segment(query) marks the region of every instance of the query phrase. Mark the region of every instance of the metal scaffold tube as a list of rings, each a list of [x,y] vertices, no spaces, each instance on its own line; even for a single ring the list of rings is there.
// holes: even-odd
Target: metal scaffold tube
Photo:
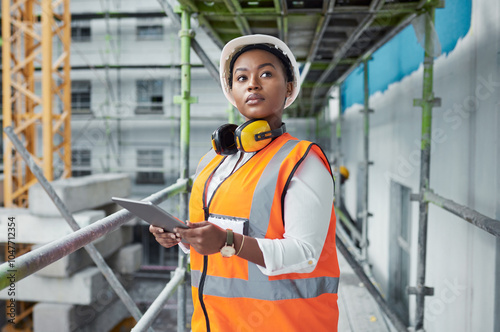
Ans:
[[[416,294],[415,331],[424,331],[424,320],[425,296],[429,295],[433,295],[433,289],[425,286],[426,272],[427,232],[428,220],[428,202],[423,199],[424,193],[429,189],[430,169],[431,143],[432,117],[432,110],[435,100],[433,90],[433,63],[434,45],[431,37],[432,31],[432,27],[435,17],[435,7],[430,7],[425,14],[425,51],[422,101],[415,100],[413,104],[420,104],[422,111],[421,153],[420,171],[419,200],[419,217],[418,240],[417,282],[416,287],[409,287],[409,294]]]
[[[500,237],[500,220],[496,220],[488,217],[476,211],[465,206],[459,204],[453,201],[442,197],[436,194],[430,190],[424,192],[423,200],[427,202],[432,203],[457,216],[461,218],[491,234],[497,237]]]
[[[107,264],[91,242],[116,229],[134,217],[130,212],[123,210],[117,212],[91,225],[81,229],[60,199],[53,188],[44,176],[42,171],[37,165],[14,133],[12,127],[6,127],[5,132],[39,181],[63,216],[75,232],[16,258],[15,271],[10,267],[8,261],[0,266],[0,289],[6,288],[12,281],[17,282],[58,260],[85,246],[85,248],[89,254],[134,318],[139,321],[142,314]],[[158,204],[177,193],[186,191],[191,179],[184,179],[169,187],[146,198],[148,200]]]
[[[201,60],[211,76],[218,84],[220,84],[219,79],[219,74],[217,68],[212,62],[199,43],[194,39],[194,35],[190,39],[190,45],[196,53]],[[182,29],[182,17],[181,19],[177,16],[167,0],[158,0],[158,1],[162,8],[165,12],[167,16],[171,18],[173,23],[176,28]],[[183,9],[188,11],[188,8]]]
[[[142,332],[147,330],[151,326],[155,319],[160,313],[168,300],[180,283],[182,285],[186,270],[183,268],[177,268],[173,274],[171,279],[162,291],[148,309],[144,315],[137,323],[131,331],[132,332]]]
[[[342,131],[342,123],[343,117],[342,112],[341,83],[338,86],[338,116],[336,126],[337,153],[337,170],[336,174],[338,183],[340,180],[340,167],[343,163],[342,158],[342,150],[341,145],[342,141],[341,137]],[[338,206],[343,198],[342,195],[340,183],[337,186],[337,197],[336,202]]]
[[[191,44],[194,33],[191,29],[190,22],[191,14],[188,8],[184,7],[180,7],[177,11],[181,13],[181,28],[179,34],[181,45],[181,96],[174,96],[174,102],[181,105],[180,151],[180,179],[189,179],[189,156],[190,134],[190,105],[197,102],[197,98],[191,96],[191,65],[190,56]],[[185,331],[186,325],[186,285],[185,281],[186,275],[183,275],[183,281],[178,290],[177,332],[181,332]],[[181,217],[184,221],[188,219],[188,192],[180,194],[180,201]],[[178,258],[178,268],[185,269],[187,256],[179,249]]]
[[[126,210],[121,210],[77,231],[76,231],[16,258],[15,282],[22,280],[52,263],[66,256],[101,237],[106,234],[117,229],[124,224],[134,218],[134,215]],[[187,190],[190,179],[178,180],[178,182],[164,189],[145,198],[145,200],[158,204],[170,197]],[[0,290],[6,288],[10,283],[9,277],[13,272],[9,270],[8,261],[0,265]]]
[[[368,63],[369,58],[364,60],[364,95],[363,124],[363,138],[364,142],[363,146],[364,150],[364,177],[363,207],[362,216],[362,227],[361,234],[362,238],[361,243],[361,256],[365,262],[365,266],[367,267],[368,259],[368,219],[371,215],[369,212],[369,167],[372,163],[369,159],[369,114],[371,111],[369,108],[369,86]]]
[[[25,161],[28,166],[59,211],[74,232],[81,230],[80,227],[47,179],[32,157],[15,134],[12,127],[8,127],[3,129],[18,152]],[[135,320],[139,320],[143,315],[109,266],[107,264],[101,254],[91,242],[84,245],[87,252],[101,272],[105,277],[115,292],[125,305]],[[15,268],[20,271],[24,271],[19,262],[19,258]],[[21,274],[13,279],[17,282],[22,278]],[[54,252],[51,252],[50,256],[54,257]],[[70,254],[65,252],[65,255]]]

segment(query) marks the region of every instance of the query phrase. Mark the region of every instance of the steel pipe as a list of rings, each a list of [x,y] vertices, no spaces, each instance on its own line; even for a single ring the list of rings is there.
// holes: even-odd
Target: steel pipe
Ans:
[[[333,58],[327,68],[323,72],[319,78],[315,82],[311,95],[311,102],[312,108],[314,108],[317,89],[326,79],[337,66],[343,57],[349,49],[358,39],[370,26],[376,18],[376,13],[384,4],[386,0],[376,0],[372,3],[371,7],[373,7],[374,12],[366,16],[359,25],[352,33],[342,46],[337,50]]]
[[[126,210],[121,210],[117,212],[81,229],[16,258],[14,272],[10,266],[8,261],[0,265],[0,290],[5,288],[10,284],[10,280],[7,279],[9,275],[14,274],[16,282],[38,271],[52,263],[94,241],[104,235],[116,229],[134,218],[132,214]],[[154,203],[158,204],[169,197],[187,189],[190,179],[179,180],[176,184],[175,184],[164,189],[146,198]],[[7,134],[12,131],[11,126],[3,131]]]
[[[156,318],[163,308],[168,299],[169,299],[179,285],[183,282],[186,271],[184,268],[177,268],[174,273],[172,278],[151,305],[143,316],[137,323],[131,331],[132,332],[142,332],[147,330],[153,323]]]
[[[488,217],[476,211],[465,206],[459,204],[453,201],[442,197],[429,190],[424,192],[423,200],[426,202],[432,203],[478,227],[495,236],[500,238],[500,220],[496,220]]]
[[[219,72],[216,66],[212,62],[208,56],[200,45],[193,36],[191,42],[191,46],[201,60],[204,65],[207,69],[214,80],[220,85]],[[175,14],[174,10],[166,0],[158,0],[159,3],[164,11],[165,11],[166,15],[172,19],[172,22],[176,28],[181,29],[181,20],[177,14]]]
[[[350,231],[351,237],[357,240],[363,245],[363,239],[361,234],[354,224],[352,222],[343,212],[339,207],[335,211],[337,216],[338,216],[343,225]]]
[[[181,96],[176,96],[177,100],[176,102],[181,104],[180,154],[180,163],[179,167],[180,173],[179,178],[184,179],[189,178],[189,154],[190,136],[191,128],[190,124],[191,114],[191,104],[196,102],[196,98],[191,96],[191,48],[193,40],[193,36],[191,33],[191,13],[187,7],[180,6],[181,18],[181,29],[179,33],[181,44],[182,74],[181,79]],[[184,283],[185,275],[183,275],[182,283],[177,294],[177,332],[184,332],[186,325],[186,284]],[[189,218],[188,213],[189,198],[187,192],[180,194],[180,203],[181,217],[184,221]],[[179,249],[178,256],[178,269],[184,269],[186,264],[186,255]]]
[[[18,152],[22,157],[43,188],[74,232],[81,229],[78,224],[55,191],[43,173],[17,136],[15,134],[13,128],[9,125],[4,131],[11,141]],[[108,281],[110,285],[125,305],[136,321],[143,315],[118,279],[112,270],[107,264],[102,256],[91,242],[84,247],[98,268]],[[19,269],[17,257],[15,267]],[[16,271],[25,271],[24,268]],[[15,281],[21,280],[15,277]],[[8,272],[13,271],[10,268]],[[14,276],[17,274],[14,271]],[[2,271],[0,265],[0,271]]]
[[[361,228],[362,227],[361,233],[362,239],[361,241],[362,245],[361,249],[363,258],[368,262],[368,219],[370,215],[369,210],[369,167],[371,163],[369,159],[369,145],[370,121],[369,96],[370,98],[369,89],[368,59],[365,59],[363,70],[364,76],[363,80],[364,86],[364,98],[363,121],[363,140],[364,172],[364,189],[362,201],[363,211]]]
[[[431,37],[432,31],[432,27],[435,17],[435,8],[431,7],[426,16],[425,45],[422,102],[421,101],[422,113],[421,148],[420,177],[419,193],[423,196],[423,193],[429,189],[430,173],[431,147],[432,121],[432,113],[434,96],[433,89],[433,67],[434,61],[433,54],[434,45]],[[427,233],[428,223],[428,202],[421,200],[419,204],[418,250],[416,293],[415,331],[420,331],[424,329],[425,296],[431,294],[430,289],[425,286],[426,276]]]

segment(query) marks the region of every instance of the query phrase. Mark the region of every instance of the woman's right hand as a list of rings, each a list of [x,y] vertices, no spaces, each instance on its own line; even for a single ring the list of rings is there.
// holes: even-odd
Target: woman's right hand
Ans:
[[[154,236],[157,242],[164,247],[167,248],[173,247],[173,246],[178,244],[181,240],[181,238],[176,236],[176,234],[164,230],[163,228],[150,225],[149,230]]]

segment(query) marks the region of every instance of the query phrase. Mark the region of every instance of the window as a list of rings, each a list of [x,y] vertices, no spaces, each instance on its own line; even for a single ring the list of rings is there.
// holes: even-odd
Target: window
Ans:
[[[81,81],[72,81],[71,86],[71,105],[73,114],[91,114],[91,82],[87,80],[83,80]]]
[[[390,213],[389,260],[389,293],[389,304],[401,319],[407,324],[409,323],[409,301],[407,289],[409,283],[410,263],[410,242],[411,226],[410,199],[411,189],[392,180],[391,184]]]
[[[165,184],[163,171],[159,171],[163,168],[163,150],[137,150],[137,165],[140,170],[136,176],[136,184]],[[144,171],[148,168],[151,168],[151,171]]]
[[[136,82],[137,98],[137,103],[136,114],[163,114],[163,81],[159,80],[140,80]]]
[[[91,149],[82,149],[80,150],[72,150],[72,177],[79,177],[84,176],[91,175]]]
[[[91,39],[91,32],[90,21],[86,20],[77,20],[71,22],[71,33],[72,41],[77,42],[83,42],[90,41]]]
[[[136,33],[137,35],[137,40],[163,40],[163,36],[164,32],[162,21],[158,19],[149,19],[145,20],[138,20]]]

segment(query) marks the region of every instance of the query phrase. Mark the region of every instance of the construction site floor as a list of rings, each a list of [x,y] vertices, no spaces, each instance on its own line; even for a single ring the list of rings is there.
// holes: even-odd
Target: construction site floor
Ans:
[[[339,317],[338,332],[395,332],[396,330],[365,287],[355,273],[343,256],[339,252],[338,257],[341,274],[338,293],[339,297],[338,302],[340,316]]]
[[[340,315],[339,319],[338,328],[338,332],[392,332],[396,331],[393,327],[376,302],[371,296],[342,255],[339,252],[339,262],[341,273],[339,288],[338,292],[339,296],[338,303]],[[139,273],[131,294],[134,299],[138,304],[139,308],[144,312],[151,304],[151,303],[162,290],[168,281],[169,271],[162,273]],[[177,331],[177,294],[174,294],[168,301],[163,310],[157,318],[152,326],[155,331]],[[189,331],[190,319],[193,309],[191,297],[190,287],[187,287],[187,327],[186,331]]]

